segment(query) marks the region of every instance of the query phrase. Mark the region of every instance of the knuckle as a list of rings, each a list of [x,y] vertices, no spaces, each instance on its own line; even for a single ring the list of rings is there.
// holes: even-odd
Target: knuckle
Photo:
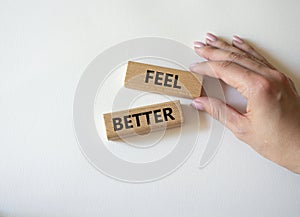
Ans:
[[[235,126],[232,130],[233,133],[238,139],[243,140],[245,140],[243,139],[247,136],[248,132],[245,128],[244,126],[239,126],[238,124],[236,128]]]
[[[255,67],[258,71],[262,71],[266,69],[268,67],[262,63],[255,61],[253,61],[253,63]]]
[[[215,107],[213,107],[211,111],[211,113],[212,117],[213,117],[217,120],[221,121],[221,114],[220,109],[219,109]]]
[[[268,67],[268,65],[260,59],[259,58],[249,54],[245,54],[245,57],[251,60],[252,65],[257,69],[260,70],[266,69],[264,68]]]
[[[275,68],[263,57],[259,57],[261,58],[257,58],[258,60],[270,68],[274,69],[272,68]]]
[[[220,61],[218,65],[220,68],[221,69],[227,68],[233,64],[233,61],[221,61],[221,63]]]
[[[268,78],[261,76],[258,77],[255,82],[256,92],[258,95],[258,96],[268,100],[272,99],[281,100],[283,95],[283,87],[285,87],[290,84],[288,77],[283,74],[284,73],[276,72],[276,75],[273,74],[273,76],[269,78]]]
[[[252,59],[251,64],[255,69],[257,72],[263,72],[270,69],[269,68],[268,66],[267,66],[263,63],[257,59]]]
[[[233,47],[227,43],[223,41],[220,42],[220,47],[224,49],[229,49]]]
[[[203,48],[201,52],[201,54],[205,59],[210,60],[212,58],[214,51],[211,47],[206,46],[204,47]]]
[[[256,73],[255,75],[252,70],[248,69],[247,68],[244,72],[243,74],[242,72],[241,80],[249,82],[250,87],[251,86],[253,82],[254,80],[255,82],[257,75],[256,77]]]
[[[271,81],[266,78],[262,76],[257,76],[255,83],[255,86],[258,93],[263,94],[270,94],[273,90],[274,86]]]
[[[275,70],[273,70],[276,80],[281,83],[287,83],[288,81],[288,77],[284,74]]]
[[[236,120],[232,122],[232,125],[231,130],[235,136],[239,139],[244,141],[249,135],[250,131],[251,123],[250,119],[246,116],[242,115],[238,115],[240,116],[235,118]]]
[[[251,59],[253,62],[258,62],[256,63],[261,64],[266,65],[266,64],[262,59],[258,57],[253,55],[254,54],[247,54],[247,58]]]
[[[210,102],[211,106],[210,104],[211,108],[211,113],[212,117],[216,118],[215,119],[220,121],[221,122],[225,121],[223,120],[222,119],[223,115],[221,114],[223,114],[223,110],[222,103],[218,102],[220,101],[215,100],[211,100]]]
[[[238,61],[242,59],[244,57],[240,54],[235,52],[230,52],[229,55],[228,54],[230,60],[233,61]]]
[[[239,114],[234,114],[236,115],[229,115],[229,118],[231,119],[228,120],[230,124],[229,125],[230,130],[232,131],[237,138],[243,140],[246,136],[249,131],[248,128],[249,124],[249,120],[244,116]]]

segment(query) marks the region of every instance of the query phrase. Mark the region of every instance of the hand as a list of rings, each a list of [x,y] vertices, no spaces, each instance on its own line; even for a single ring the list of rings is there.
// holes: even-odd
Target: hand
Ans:
[[[194,42],[194,47],[197,54],[209,61],[194,64],[189,67],[192,72],[217,78],[237,89],[248,101],[246,113],[242,114],[230,106],[219,100],[213,98],[201,97],[194,99],[192,105],[199,110],[204,110],[214,118],[220,121],[236,135],[241,140],[248,144],[261,155],[282,166],[297,173],[300,173],[300,98],[292,81],[284,74],[275,69],[266,59],[239,37],[234,36],[231,45],[213,35],[208,32],[205,44],[201,42]]]

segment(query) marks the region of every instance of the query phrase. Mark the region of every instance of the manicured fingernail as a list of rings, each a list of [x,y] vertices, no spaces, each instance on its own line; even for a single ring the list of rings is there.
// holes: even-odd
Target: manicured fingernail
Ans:
[[[206,39],[211,42],[217,41],[217,37],[211,33],[207,33],[206,35]]]
[[[196,48],[200,48],[204,46],[205,46],[205,44],[201,42],[197,41],[194,42],[194,47]]]
[[[241,44],[245,42],[240,38],[240,37],[235,35],[234,37],[233,35],[233,41]]]
[[[192,106],[198,110],[199,110],[203,111],[204,109],[204,107],[202,103],[198,101],[194,100],[193,100],[191,104]]]

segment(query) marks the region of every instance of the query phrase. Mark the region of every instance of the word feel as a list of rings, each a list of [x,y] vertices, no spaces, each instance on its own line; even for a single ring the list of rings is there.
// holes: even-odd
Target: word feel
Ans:
[[[145,82],[148,83],[151,81],[149,80],[153,80],[154,84],[157,85],[174,88],[181,89],[181,87],[182,86],[178,85],[179,75],[167,73],[159,72],[160,71],[147,70],[145,78]]]

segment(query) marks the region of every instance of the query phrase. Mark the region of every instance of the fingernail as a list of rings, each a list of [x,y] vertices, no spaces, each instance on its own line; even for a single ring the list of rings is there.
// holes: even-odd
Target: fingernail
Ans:
[[[207,38],[206,39],[206,44],[208,45],[212,43],[213,43],[213,41]]]
[[[203,104],[195,100],[193,100],[191,104],[192,106],[193,107],[197,109],[198,110],[199,110],[203,111],[204,109],[204,108]]]
[[[206,35],[206,39],[211,42],[217,41],[217,37],[213,34],[211,33],[207,33]]]
[[[196,48],[200,48],[204,46],[205,46],[205,44],[201,42],[197,41],[194,42],[194,47]]]
[[[238,43],[241,44],[245,42],[240,38],[240,37],[235,35],[234,37],[233,35],[233,41]]]

